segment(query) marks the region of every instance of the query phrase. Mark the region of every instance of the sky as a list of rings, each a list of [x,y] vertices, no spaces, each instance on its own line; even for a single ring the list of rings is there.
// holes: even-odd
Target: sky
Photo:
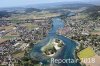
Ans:
[[[11,7],[22,6],[32,4],[38,4],[43,3],[47,3],[60,2],[67,2],[80,1],[87,1],[85,0],[0,0],[0,7]],[[91,1],[92,1],[93,0],[91,0]]]

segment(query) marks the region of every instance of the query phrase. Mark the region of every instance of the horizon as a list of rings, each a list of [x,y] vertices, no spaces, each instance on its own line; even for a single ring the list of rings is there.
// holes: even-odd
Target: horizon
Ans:
[[[15,7],[20,7],[30,5],[42,4],[51,3],[63,2],[67,2],[65,3],[70,2],[74,2],[72,3],[76,2],[74,3],[78,2],[82,2],[87,3],[92,1],[96,1],[94,0],[89,0],[85,1],[81,0],[72,0],[68,1],[64,0],[41,0],[43,1],[35,0],[16,0],[18,1],[14,0],[2,0],[4,1],[0,1],[0,4],[3,6],[0,6],[0,8],[4,8]],[[95,0],[98,1],[100,0]]]

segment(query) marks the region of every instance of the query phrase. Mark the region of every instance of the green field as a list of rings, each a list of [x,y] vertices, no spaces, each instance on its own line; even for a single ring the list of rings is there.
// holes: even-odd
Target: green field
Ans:
[[[52,40],[50,40],[47,45],[41,48],[42,51],[44,51],[48,49],[50,49],[54,47],[52,43]]]
[[[85,58],[90,58],[96,55],[95,54],[95,53],[91,47],[89,47],[83,50],[78,53],[78,56],[80,59]]]
[[[1,38],[6,39],[12,39],[16,37],[17,36],[4,36]]]

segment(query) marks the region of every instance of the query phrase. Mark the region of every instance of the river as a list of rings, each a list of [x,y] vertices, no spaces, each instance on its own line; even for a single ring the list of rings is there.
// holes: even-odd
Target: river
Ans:
[[[64,23],[63,20],[62,20],[59,18],[52,18],[52,25],[53,25],[49,32],[48,36],[40,42],[35,45],[30,53],[30,57],[34,59],[35,60],[37,60],[43,63],[43,66],[81,66],[79,62],[75,63],[64,63],[56,64],[58,63],[54,64],[51,64],[50,61],[51,58],[58,59],[75,59],[74,56],[75,53],[74,52],[77,45],[78,44],[74,41],[61,35],[57,35],[56,32],[59,28],[63,28],[64,27]],[[64,42],[64,46],[59,50],[57,51],[54,57],[49,57],[43,54],[41,50],[41,48],[47,44],[48,44],[49,41],[53,39],[53,38],[57,38],[63,41]]]

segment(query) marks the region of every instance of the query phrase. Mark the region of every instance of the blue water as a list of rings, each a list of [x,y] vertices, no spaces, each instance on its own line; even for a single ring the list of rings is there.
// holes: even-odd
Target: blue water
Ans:
[[[51,63],[47,61],[50,60],[51,57],[49,57],[43,54],[41,50],[41,48],[47,44],[51,39],[56,38],[61,39],[64,43],[64,47],[60,48],[62,49],[58,51],[53,58],[58,59],[75,59],[74,56],[74,51],[77,45],[75,41],[72,40],[61,35],[57,35],[56,32],[59,28],[63,28],[64,26],[64,22],[59,18],[53,18],[52,21],[52,27],[50,31],[49,30],[49,35],[44,39],[42,41],[35,45],[30,53],[30,57],[34,59],[35,60],[41,61],[44,65],[43,66],[47,65],[45,66],[50,66]],[[66,63],[56,64],[52,64],[52,66],[81,66],[78,62],[76,63]]]

